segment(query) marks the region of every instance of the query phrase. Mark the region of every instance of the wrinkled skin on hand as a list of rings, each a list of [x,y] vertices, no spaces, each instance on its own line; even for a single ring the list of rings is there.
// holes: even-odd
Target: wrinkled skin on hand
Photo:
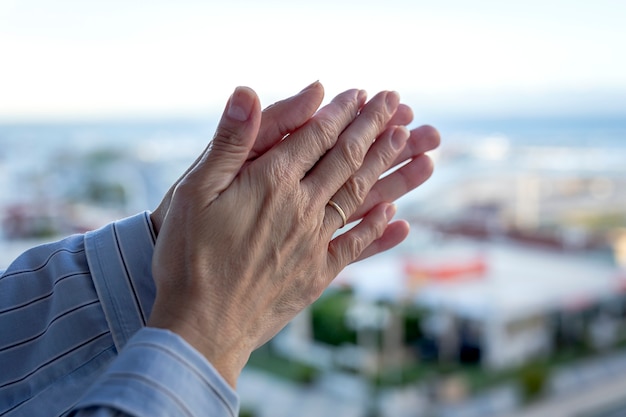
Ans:
[[[346,265],[394,246],[406,237],[409,225],[402,221],[390,223],[396,207],[389,203],[424,181],[432,172],[432,165],[423,152],[438,144],[437,132],[427,127],[410,132],[401,125],[413,118],[409,108],[400,105],[397,93],[381,92],[365,104],[365,92],[350,89],[313,114],[321,100],[321,86],[317,83],[291,99],[288,106],[281,102],[261,112],[258,99],[252,90],[240,87],[231,97],[211,145],[168,194],[152,217],[159,232],[153,263],[153,273],[157,287],[157,297],[149,325],[169,329],[179,334],[204,355],[233,387],[251,352],[271,338],[296,314],[315,300]],[[342,221],[336,210],[326,204],[331,198],[343,207],[350,220],[361,220],[356,226],[340,235],[333,236]],[[383,172],[409,158],[411,162],[387,177],[379,179]],[[415,137],[430,138],[416,145]]]

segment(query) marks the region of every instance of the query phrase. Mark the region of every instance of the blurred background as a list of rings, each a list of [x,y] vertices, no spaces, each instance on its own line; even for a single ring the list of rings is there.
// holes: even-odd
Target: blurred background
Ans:
[[[283,2],[279,1],[155,1],[0,0],[0,270],[24,249],[61,236],[96,228],[114,219],[156,207],[163,193],[209,142],[225,101],[238,84],[255,88],[265,106],[294,93],[317,79],[324,84],[328,98],[348,88],[396,89],[416,113],[414,127],[428,122],[440,130],[443,145],[432,155],[437,167],[430,181],[400,201],[398,216],[411,221],[412,234],[401,246],[381,256],[348,267],[317,303],[297,317],[281,334],[254,354],[239,383],[243,416],[566,416],[593,417],[626,415],[626,53],[626,4],[616,1],[423,1],[419,0]]]

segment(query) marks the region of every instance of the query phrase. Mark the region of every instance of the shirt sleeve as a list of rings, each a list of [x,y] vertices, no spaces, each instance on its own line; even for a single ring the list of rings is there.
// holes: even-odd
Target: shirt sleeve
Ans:
[[[66,415],[86,391],[107,369],[133,337],[145,326],[153,305],[156,292],[151,272],[151,264],[155,239],[148,213],[146,212],[110,224],[84,235],[75,235],[57,242],[36,247],[19,256],[0,276],[0,416],[41,415],[44,409],[47,416]],[[209,381],[219,380],[219,376],[207,362],[201,365],[188,358],[191,347],[181,340],[173,342],[173,336],[154,336],[155,332],[147,332],[153,340],[149,346],[167,344],[166,351],[178,353]],[[120,358],[128,369],[138,365],[137,374],[146,373],[138,361],[123,359],[127,356],[123,353]],[[232,399],[228,388],[218,384],[222,398]],[[150,348],[143,344],[146,358],[154,357],[154,347]]]
[[[236,417],[238,410],[238,398],[235,392],[200,354],[177,335],[164,329],[144,328],[133,336],[120,354],[97,382],[92,386],[71,415],[79,417],[107,417],[124,415],[133,416],[220,416]]]
[[[133,334],[146,325],[156,295],[156,291],[151,272],[152,257],[154,250],[155,239],[148,212],[112,223],[100,229],[85,234],[84,242],[86,257],[95,289],[117,350],[121,350]]]

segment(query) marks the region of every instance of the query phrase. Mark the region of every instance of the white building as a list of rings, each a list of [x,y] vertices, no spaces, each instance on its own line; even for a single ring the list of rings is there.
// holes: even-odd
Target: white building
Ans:
[[[482,244],[478,250],[476,244],[457,240],[434,248],[401,250],[349,266],[335,281],[353,287],[357,296],[365,299],[410,300],[434,312],[426,324],[426,330],[441,340],[452,333],[459,335],[461,324],[475,333],[481,348],[481,363],[491,369],[499,369],[521,364],[538,355],[547,354],[553,349],[554,329],[553,315],[560,312],[569,317],[565,325],[575,326],[576,312],[590,306],[619,299],[626,288],[626,275],[608,261],[581,256],[501,243]],[[590,335],[593,344],[600,347],[611,343],[617,335],[618,320],[609,314],[599,314],[592,322]],[[452,343],[461,343],[458,336]]]

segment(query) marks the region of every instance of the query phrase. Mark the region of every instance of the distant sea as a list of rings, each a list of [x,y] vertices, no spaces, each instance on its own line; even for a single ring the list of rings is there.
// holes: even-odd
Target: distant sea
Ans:
[[[626,147],[626,118],[592,118],[579,117],[575,118],[553,118],[499,119],[492,120],[488,119],[453,120],[448,121],[442,120],[439,124],[435,124],[441,131],[443,139],[447,139],[456,143],[470,140],[480,137],[499,135],[508,139],[512,146],[528,146],[539,147],[543,146],[576,147],[591,147],[622,148]]]
[[[112,149],[143,161],[160,164],[169,164],[176,176],[202,151],[213,135],[219,115],[203,119],[145,120],[121,120],[116,121],[0,124],[0,188],[7,188],[3,192],[11,192],[11,176],[24,176],[30,171],[36,171],[46,164],[50,168],[50,160],[64,160],[59,155],[79,157],[97,150]],[[479,119],[424,121],[438,128],[442,138],[442,152],[448,149],[474,152],[474,156],[490,146],[505,147],[509,158],[517,158],[515,162],[520,169],[539,163],[544,167],[572,170],[604,170],[611,175],[626,175],[626,118],[577,118],[495,119]],[[451,165],[447,177],[455,177],[460,167]],[[498,169],[505,169],[513,164],[501,160]],[[473,165],[491,163],[487,158],[482,161],[480,155]],[[436,173],[440,176],[447,168],[439,163]],[[540,152],[522,152],[528,148],[537,148]],[[553,152],[551,148],[568,150],[569,152]],[[541,158],[533,156],[541,153],[544,148]],[[169,176],[165,181],[169,184]]]
[[[190,119],[167,120],[117,121],[38,123],[0,123],[0,156],[9,157],[16,151],[31,147],[30,151],[68,149],[79,150],[88,150],[101,147],[123,147],[140,145],[144,143],[162,143],[172,141],[176,142],[205,144],[212,138],[219,115],[202,120]],[[581,118],[523,119],[480,119],[423,121],[436,127],[441,131],[444,146],[448,143],[459,144],[481,138],[497,135],[508,139],[512,146],[555,146],[578,147],[626,147],[626,118]]]
[[[10,158],[17,153],[38,154],[61,151],[88,152],[95,149],[108,148],[132,149],[142,145],[147,146],[168,143],[207,143],[212,137],[218,118],[207,120],[143,120],[139,121],[127,120],[121,121],[117,120],[90,122],[24,123],[4,124],[0,123],[0,157]]]

